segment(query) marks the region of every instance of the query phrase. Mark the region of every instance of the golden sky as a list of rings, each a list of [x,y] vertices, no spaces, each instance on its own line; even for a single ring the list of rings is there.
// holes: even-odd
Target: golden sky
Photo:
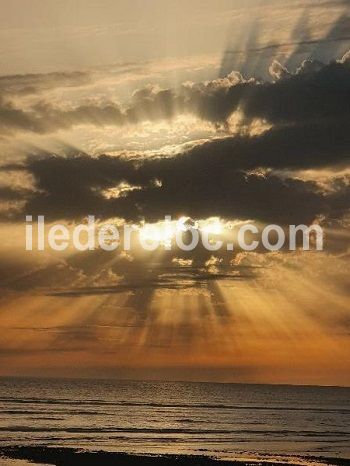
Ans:
[[[349,215],[350,211],[349,133],[350,60],[349,13],[346,1],[269,1],[209,0],[136,2],[103,0],[46,1],[0,0],[0,288],[0,375],[80,376],[266,383],[350,385]],[[50,223],[59,222],[72,228],[91,213],[102,222],[157,223],[170,213],[175,219],[183,215],[205,222],[214,216],[221,224],[247,222],[287,224],[318,222],[325,230],[325,251],[229,252],[164,253],[82,251],[25,251],[25,220],[25,215],[45,215]]]

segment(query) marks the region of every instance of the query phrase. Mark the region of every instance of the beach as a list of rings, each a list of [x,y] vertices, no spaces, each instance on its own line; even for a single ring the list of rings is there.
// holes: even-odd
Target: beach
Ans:
[[[66,448],[28,447],[4,447],[0,449],[0,454],[4,456],[0,461],[0,466],[19,466],[28,464],[24,460],[34,464],[65,466],[71,465],[78,466],[98,466],[102,464],[106,466],[118,465],[135,466],[245,466],[255,466],[259,465],[268,466],[320,466],[324,465],[331,466],[345,466],[350,464],[350,461],[346,459],[324,458],[281,457],[269,458],[258,457],[252,458],[224,460],[202,456],[186,455],[129,455],[124,453],[102,452],[103,451],[89,452]]]
[[[44,464],[71,465],[119,464],[134,465],[193,464],[204,465],[233,463],[242,464],[344,465],[350,463],[350,434],[349,427],[350,405],[350,389],[337,387],[310,387],[234,384],[73,379],[48,379],[0,378],[0,454],[4,457]]]

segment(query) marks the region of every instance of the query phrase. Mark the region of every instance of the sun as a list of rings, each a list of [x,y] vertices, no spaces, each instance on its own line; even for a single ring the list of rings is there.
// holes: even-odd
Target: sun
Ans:
[[[198,220],[194,220],[187,216],[183,216],[175,220],[167,220],[154,223],[144,223],[139,229],[139,238],[141,242],[151,243],[155,243],[166,248],[170,248],[173,241],[177,234],[180,234],[192,228],[204,233],[211,235],[223,235],[225,227],[225,222],[221,219],[217,217],[213,217],[206,219]]]
[[[147,223],[142,226],[139,231],[139,238],[142,243],[146,242],[152,243],[156,243],[160,246],[166,247],[170,247],[175,236],[176,232],[176,222],[163,221],[152,224]]]

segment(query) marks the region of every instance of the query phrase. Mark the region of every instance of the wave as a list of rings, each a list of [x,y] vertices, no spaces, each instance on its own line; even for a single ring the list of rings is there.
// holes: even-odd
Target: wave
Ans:
[[[0,432],[32,432],[46,432],[79,433],[120,433],[120,432],[132,434],[132,433],[171,434],[229,434],[268,435],[296,435],[300,436],[331,437],[336,436],[340,437],[350,435],[350,431],[316,431],[284,429],[279,430],[263,429],[259,430],[255,429],[201,429],[179,428],[147,428],[125,427],[44,427],[22,426],[13,426],[9,427],[0,427]]]
[[[142,407],[165,408],[180,408],[203,409],[216,409],[239,410],[285,411],[308,411],[312,412],[339,413],[346,414],[350,413],[350,409],[342,407],[326,407],[304,406],[291,406],[285,405],[281,406],[241,405],[214,404],[198,403],[164,403],[148,402],[126,401],[88,400],[57,399],[27,398],[22,398],[20,399],[11,397],[3,398],[0,401],[4,403],[27,404],[52,405],[83,406],[109,406]]]

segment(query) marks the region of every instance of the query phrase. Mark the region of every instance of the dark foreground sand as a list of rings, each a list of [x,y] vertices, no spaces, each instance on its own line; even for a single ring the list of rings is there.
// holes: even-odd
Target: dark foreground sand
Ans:
[[[36,463],[42,463],[60,466],[108,466],[112,465],[131,466],[241,466],[256,465],[271,466],[286,466],[306,464],[313,465],[323,465],[346,466],[350,465],[350,460],[345,459],[315,458],[305,458],[297,457],[294,461],[290,459],[276,461],[267,459],[238,460],[224,461],[202,456],[182,455],[161,455],[143,456],[121,453],[97,451],[97,452],[78,450],[70,448],[36,447],[15,447],[10,446],[6,447],[0,447],[0,456],[15,459],[27,460]]]

